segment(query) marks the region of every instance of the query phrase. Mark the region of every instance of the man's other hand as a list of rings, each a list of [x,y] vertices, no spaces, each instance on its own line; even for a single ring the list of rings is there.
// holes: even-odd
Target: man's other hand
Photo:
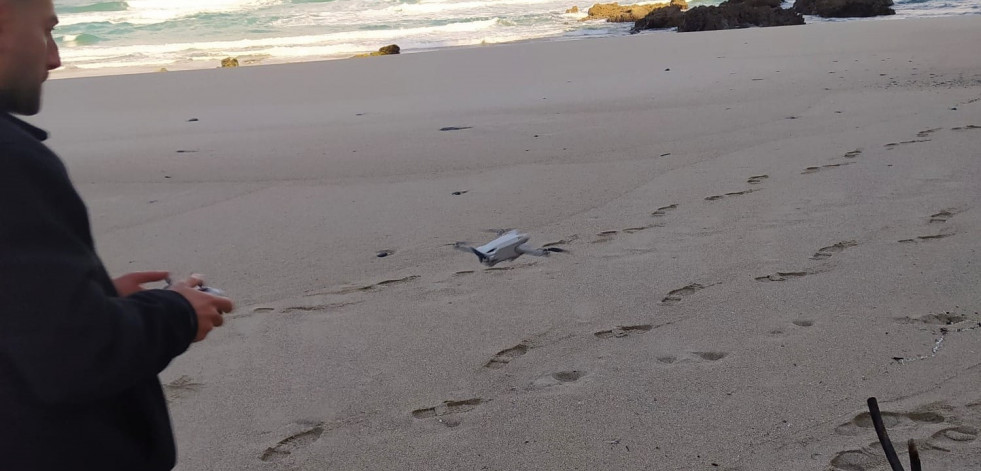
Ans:
[[[169,277],[169,272],[163,271],[149,271],[145,272],[136,272],[126,274],[114,279],[113,283],[120,297],[125,297],[138,292],[145,290],[141,284],[163,281]]]
[[[233,302],[228,298],[214,295],[200,291],[198,287],[203,285],[203,280],[197,274],[185,280],[174,283],[168,288],[182,295],[190,302],[196,313],[198,321],[198,330],[194,342],[202,341],[213,328],[223,325],[222,314],[230,312],[234,309]]]

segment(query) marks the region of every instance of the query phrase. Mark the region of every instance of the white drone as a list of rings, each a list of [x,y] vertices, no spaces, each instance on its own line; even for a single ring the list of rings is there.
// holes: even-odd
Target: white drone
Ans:
[[[454,243],[455,248],[475,254],[481,263],[491,267],[500,262],[514,260],[522,255],[547,256],[552,252],[566,252],[562,249],[554,247],[540,248],[533,248],[527,244],[530,238],[527,234],[520,233],[516,230],[498,231],[499,237],[484,245],[477,247],[472,247],[463,242]]]

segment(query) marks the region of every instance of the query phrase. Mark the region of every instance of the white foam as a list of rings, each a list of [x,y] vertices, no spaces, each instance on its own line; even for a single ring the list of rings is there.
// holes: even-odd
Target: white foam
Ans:
[[[282,3],[284,0],[129,0],[127,11],[91,12],[63,15],[60,22],[61,26],[91,23],[129,24],[142,25],[156,24],[204,13],[219,13],[244,12]]]
[[[206,60],[237,55],[266,55],[283,58],[319,57],[362,52],[377,49],[379,43],[400,42],[404,44],[425,44],[435,48],[456,45],[478,44],[490,37],[492,41],[500,41],[495,34],[473,34],[492,29],[498,24],[498,18],[483,21],[460,23],[439,26],[394,30],[348,31],[331,34],[246,40],[182,43],[158,45],[136,45],[116,47],[96,47],[64,49],[62,53],[63,62],[83,68],[118,67],[123,63],[146,65],[166,65],[189,58]]]

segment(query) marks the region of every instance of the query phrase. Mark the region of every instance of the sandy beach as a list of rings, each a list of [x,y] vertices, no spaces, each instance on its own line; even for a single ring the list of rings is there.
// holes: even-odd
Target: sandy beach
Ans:
[[[888,470],[864,403],[877,396],[896,448],[915,438],[926,471],[981,468],[981,253],[981,15],[948,18],[827,23],[790,27],[513,44],[351,60],[48,81],[43,114],[32,120],[52,133],[48,143],[65,161],[88,206],[99,251],[111,273],[155,269],[202,273],[239,303],[225,325],[179,358],[162,374],[178,441],[179,470]],[[525,257],[487,269],[473,256],[453,249],[454,242],[485,243],[504,227],[523,230],[537,243],[564,248],[548,258]]]

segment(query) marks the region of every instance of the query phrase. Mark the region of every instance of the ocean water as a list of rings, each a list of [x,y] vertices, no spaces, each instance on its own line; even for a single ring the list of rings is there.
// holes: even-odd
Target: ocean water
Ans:
[[[600,21],[580,21],[590,4],[575,0],[130,0],[126,1],[54,0],[61,22],[55,33],[66,69],[134,68],[192,68],[217,66],[222,58],[232,56],[244,62],[289,62],[340,58],[371,51],[388,44],[397,44],[406,52],[537,39],[555,40],[628,34],[631,24],[617,24]],[[897,0],[897,17],[981,14],[981,0]],[[690,6],[719,4],[722,0],[693,0]],[[564,13],[575,4],[582,13]]]

